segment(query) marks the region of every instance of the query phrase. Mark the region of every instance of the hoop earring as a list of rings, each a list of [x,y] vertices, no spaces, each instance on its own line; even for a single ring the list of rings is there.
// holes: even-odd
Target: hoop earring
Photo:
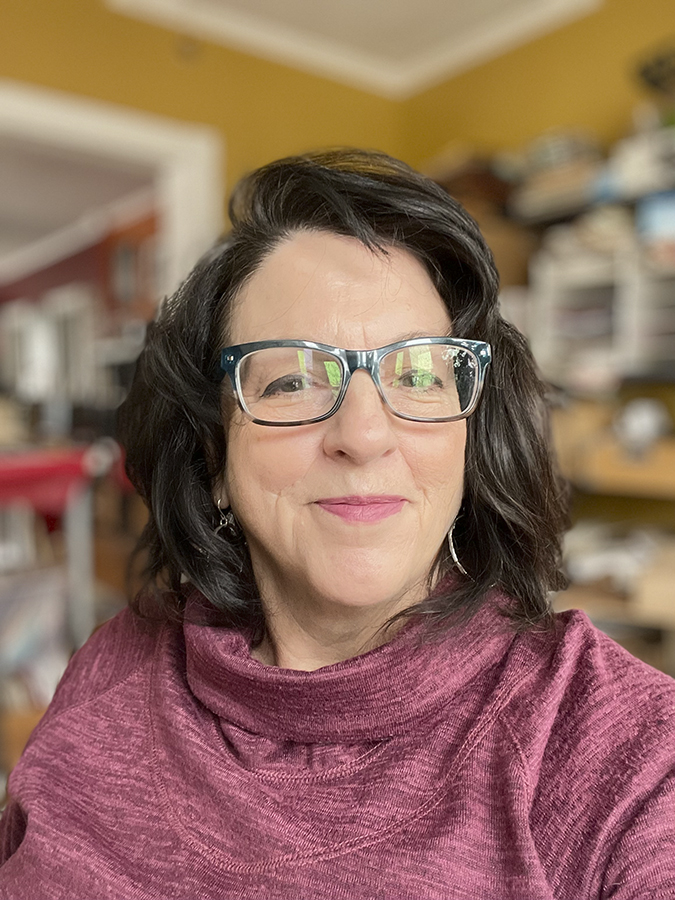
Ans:
[[[218,498],[217,505],[219,516],[219,523],[214,530],[214,534],[219,534],[221,530],[225,532],[226,537],[232,541],[241,541],[243,538],[243,533],[241,528],[229,506],[225,512],[221,508],[221,500]]]
[[[454,546],[453,537],[455,523],[454,520],[451,528],[447,535],[447,540],[451,556],[458,570],[466,577],[470,577],[459,560]]]

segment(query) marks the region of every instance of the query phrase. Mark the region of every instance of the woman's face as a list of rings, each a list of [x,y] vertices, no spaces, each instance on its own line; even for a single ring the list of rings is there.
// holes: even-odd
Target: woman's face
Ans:
[[[381,607],[389,615],[425,597],[427,575],[462,502],[466,422],[418,423],[397,418],[385,407],[368,372],[359,369],[353,376],[340,410],[325,421],[302,426],[272,427],[255,424],[237,409],[226,424],[227,458],[222,497],[231,506],[244,531],[261,597],[271,605],[292,597],[294,602],[360,607]],[[423,266],[405,250],[390,249],[387,256],[369,251],[356,239],[318,232],[300,232],[275,248],[241,291],[231,319],[231,344],[270,339],[304,339],[350,349],[373,349],[410,337],[446,335],[452,329],[448,313]],[[363,516],[339,503],[324,502],[359,497],[367,504]]]

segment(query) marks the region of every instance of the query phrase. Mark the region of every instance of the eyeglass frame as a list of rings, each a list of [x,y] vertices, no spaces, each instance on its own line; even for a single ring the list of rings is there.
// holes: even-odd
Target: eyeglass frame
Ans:
[[[240,408],[254,423],[270,427],[289,427],[320,422],[332,417],[339,409],[345,397],[352,376],[358,369],[364,369],[369,373],[385,405],[394,415],[405,420],[426,423],[441,423],[457,421],[467,418],[475,411],[483,389],[486,373],[492,357],[490,344],[483,341],[446,337],[419,337],[400,341],[370,350],[350,350],[311,341],[295,339],[284,339],[249,342],[222,348],[220,357],[221,381],[228,375]],[[244,358],[253,352],[276,347],[298,348],[326,352],[341,360],[343,375],[341,389],[331,409],[320,416],[302,420],[288,421],[271,421],[257,418],[246,406],[240,379],[240,365]],[[410,347],[426,344],[444,344],[468,351],[475,358],[478,367],[477,382],[471,403],[460,415],[433,419],[401,413],[394,409],[387,398],[380,379],[380,361],[390,353]]]

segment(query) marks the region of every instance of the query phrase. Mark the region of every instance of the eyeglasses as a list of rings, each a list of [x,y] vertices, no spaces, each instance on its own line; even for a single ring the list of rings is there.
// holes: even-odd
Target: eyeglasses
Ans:
[[[342,403],[352,375],[360,368],[369,372],[386,406],[399,418],[421,422],[448,422],[466,418],[474,411],[481,393],[487,368],[491,360],[490,344],[480,341],[441,337],[421,337],[397,342],[372,350],[348,350],[305,340],[275,340],[246,343],[224,348],[221,353],[221,371],[228,375],[242,410],[257,424],[272,426],[295,426],[321,421],[333,415]]]

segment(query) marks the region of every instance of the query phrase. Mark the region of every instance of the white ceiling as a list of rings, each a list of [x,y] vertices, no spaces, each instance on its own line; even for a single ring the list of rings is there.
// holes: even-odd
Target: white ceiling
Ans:
[[[31,261],[48,263],[67,252],[75,252],[88,244],[88,234],[93,242],[99,239],[98,230],[103,219],[124,218],[126,209],[132,218],[139,211],[151,208],[154,172],[148,167],[117,164],[114,160],[98,158],[89,154],[67,152],[56,147],[26,140],[18,140],[0,133],[0,283],[14,280],[23,270],[32,268]]]
[[[599,8],[603,0],[281,0],[105,0],[111,8],[137,18],[146,19],[185,34],[197,36],[396,99],[407,97],[449,76]]]

